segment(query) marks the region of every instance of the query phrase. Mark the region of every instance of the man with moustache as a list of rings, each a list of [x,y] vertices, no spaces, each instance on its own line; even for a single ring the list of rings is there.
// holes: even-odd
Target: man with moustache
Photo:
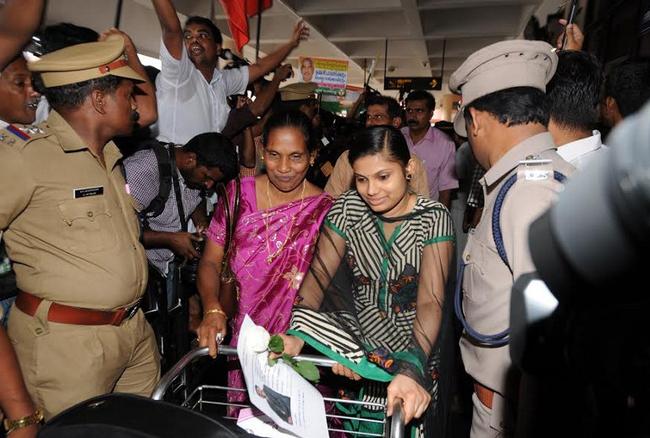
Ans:
[[[8,64],[4,69],[0,70],[0,129],[18,130],[23,129],[35,129],[31,127],[24,127],[16,124],[30,124],[34,122],[39,95],[34,91],[31,81],[31,73],[27,70],[26,62],[22,55],[18,55],[15,59]],[[6,325],[8,314],[15,297],[15,278],[11,272],[6,275],[2,274],[0,286],[0,325]],[[1,267],[3,273],[10,269],[9,261],[3,262],[5,254],[4,244],[1,240],[2,235],[0,232],[0,263],[7,263]],[[11,190],[11,187],[3,187],[2,190]]]
[[[0,128],[5,128],[10,124],[30,124],[34,122],[35,116],[35,112],[38,102],[39,94],[34,91],[31,80],[31,74],[27,68],[26,62],[22,55],[19,55],[3,69],[0,69]]]
[[[430,199],[439,201],[449,209],[450,206],[452,190],[457,189],[459,185],[455,172],[455,145],[451,139],[441,131],[431,126],[431,121],[435,107],[435,98],[425,90],[416,90],[409,93],[406,99],[406,121],[407,127],[402,128],[402,132],[406,139],[411,153],[418,157],[424,162],[429,186]]]
[[[186,144],[195,135],[206,132],[223,132],[230,110],[226,98],[231,95],[244,94],[248,85],[277,67],[300,42],[308,37],[309,31],[303,21],[297,23],[289,40],[267,56],[258,60],[256,64],[235,69],[223,70],[218,69],[219,55],[222,49],[222,35],[218,28],[207,18],[194,16],[187,19],[183,29],[171,0],[152,0],[162,28],[162,40],[160,54],[162,65],[156,84],[160,119],[158,125],[160,141],[178,144]]]
[[[105,41],[72,46],[46,55],[27,65],[34,74],[35,88],[43,93],[53,109],[46,122],[31,129],[0,130],[0,186],[13,188],[0,193],[0,222],[9,255],[14,264],[19,292],[11,314],[8,331],[18,357],[28,390],[41,407],[46,419],[83,400],[113,391],[149,396],[159,378],[158,353],[152,331],[138,307],[147,279],[147,264],[144,249],[139,241],[140,227],[118,162],[121,156],[111,137],[130,134],[138,115],[133,84],[146,81],[130,66],[125,54],[125,38],[113,37]]]
[[[0,129],[4,129],[10,122],[15,123],[25,119],[29,124],[33,119],[36,106],[30,105],[33,91],[24,74],[24,61],[17,54],[39,24],[44,4],[43,0],[9,0],[1,2],[0,15],[0,117],[3,121]],[[43,417],[29,396],[12,346],[3,327],[0,324],[0,416],[3,420],[4,432],[15,438],[31,438],[35,437]],[[0,160],[4,155],[5,147],[0,140]],[[10,190],[13,188],[4,186],[1,190]],[[14,105],[5,105],[13,100]],[[15,281],[11,287],[15,290]]]

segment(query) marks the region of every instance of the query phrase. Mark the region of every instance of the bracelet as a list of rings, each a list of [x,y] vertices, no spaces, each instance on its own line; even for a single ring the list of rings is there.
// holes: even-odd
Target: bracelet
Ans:
[[[15,420],[10,420],[5,418],[3,422],[6,433],[8,435],[16,430],[33,425],[40,424],[44,420],[44,416],[41,410],[37,409],[34,413]]]
[[[204,316],[205,314],[206,316],[210,314],[216,313],[221,315],[224,316],[225,319],[228,319],[228,316],[222,309],[218,308],[214,308],[204,312]]]

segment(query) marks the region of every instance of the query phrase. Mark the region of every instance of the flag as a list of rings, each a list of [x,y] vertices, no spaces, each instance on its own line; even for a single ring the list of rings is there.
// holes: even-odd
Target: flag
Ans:
[[[228,21],[231,34],[237,48],[240,52],[245,44],[249,41],[248,19],[246,13],[246,7],[245,0],[221,0],[221,3],[228,18]]]
[[[252,17],[271,7],[272,5],[272,0],[262,0],[261,2],[258,0],[246,0],[246,12],[248,17]],[[260,7],[260,2],[261,4],[261,10]]]
[[[232,37],[240,54],[243,46],[247,44],[249,40],[249,33],[248,18],[258,14],[272,6],[272,0],[242,0],[221,0],[221,3],[228,17],[229,25]]]

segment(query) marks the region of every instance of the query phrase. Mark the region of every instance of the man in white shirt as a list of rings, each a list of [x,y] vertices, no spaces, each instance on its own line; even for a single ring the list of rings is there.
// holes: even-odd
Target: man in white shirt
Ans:
[[[158,139],[164,142],[184,144],[197,134],[205,132],[222,132],[230,110],[225,97],[235,94],[243,94],[248,84],[269,72],[282,62],[300,42],[308,37],[309,30],[302,20],[296,24],[290,39],[273,52],[252,65],[238,69],[218,70],[218,61],[222,46],[222,39],[220,31],[209,19],[202,17],[189,17],[183,29],[171,0],[152,0],[162,28],[161,60],[162,64],[161,72],[156,80],[159,118],[158,126],[159,132]]]
[[[547,86],[547,93],[550,109],[550,119],[548,128],[558,149],[559,155],[575,167],[581,169],[596,155],[604,152],[606,148],[602,143],[600,131],[593,130],[599,119],[600,92],[603,81],[603,72],[599,61],[592,55],[586,52],[578,51],[558,51],[559,63],[555,74]]]

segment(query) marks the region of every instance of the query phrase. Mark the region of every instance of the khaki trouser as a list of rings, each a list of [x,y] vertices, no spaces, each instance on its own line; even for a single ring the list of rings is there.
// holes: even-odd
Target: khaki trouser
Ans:
[[[46,317],[51,302],[43,300],[33,318],[13,306],[9,320],[8,333],[18,357],[27,388],[35,403],[42,408],[46,419],[84,400],[115,391],[150,396],[160,376],[160,363],[158,351],[152,329],[140,310],[132,319],[124,321],[120,326],[105,325],[95,326],[63,324],[48,322]]]
[[[488,408],[480,401],[475,393],[472,394],[473,410],[472,421],[470,433],[470,438],[504,438],[512,436],[512,426],[509,420],[510,414],[507,410],[506,401],[499,393],[494,393],[492,402],[493,404],[492,409]]]

